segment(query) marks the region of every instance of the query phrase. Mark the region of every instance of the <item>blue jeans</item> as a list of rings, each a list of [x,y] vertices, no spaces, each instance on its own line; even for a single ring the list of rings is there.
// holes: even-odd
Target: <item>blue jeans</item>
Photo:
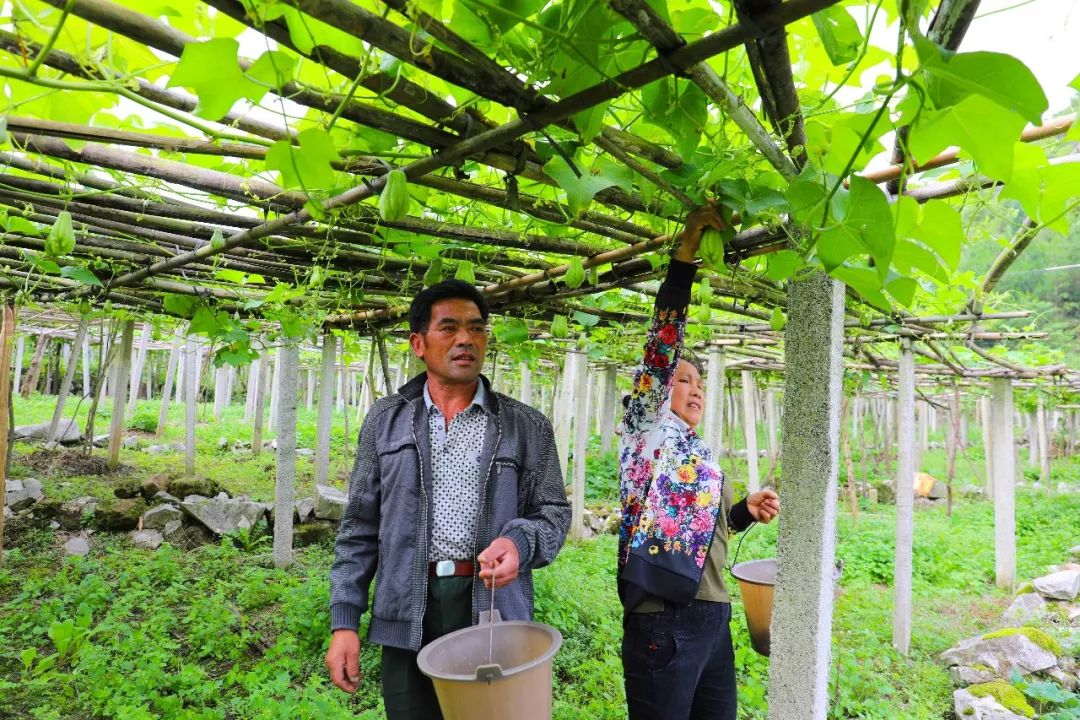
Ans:
[[[736,720],[737,692],[730,624],[731,604],[697,600],[686,606],[666,602],[664,611],[646,613],[630,613],[625,616],[622,655],[629,720]]]

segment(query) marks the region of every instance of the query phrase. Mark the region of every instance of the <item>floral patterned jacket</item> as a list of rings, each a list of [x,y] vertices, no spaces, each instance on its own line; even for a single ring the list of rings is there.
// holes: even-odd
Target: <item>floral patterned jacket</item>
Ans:
[[[645,345],[643,363],[636,372],[619,448],[622,517],[619,542],[619,590],[624,606],[628,612],[650,595],[681,603],[691,602],[697,592],[723,502],[724,476],[710,448],[694,430],[675,416],[670,408],[670,397],[683,341],[690,295],[696,266],[672,259],[666,279],[657,294],[653,322]]]

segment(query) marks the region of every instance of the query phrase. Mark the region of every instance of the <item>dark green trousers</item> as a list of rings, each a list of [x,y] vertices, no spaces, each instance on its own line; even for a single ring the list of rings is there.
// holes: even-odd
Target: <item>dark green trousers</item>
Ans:
[[[443,720],[431,680],[420,671],[417,665],[417,652],[385,646],[382,649],[381,684],[387,720]],[[423,623],[422,644],[427,644],[444,635],[472,625],[472,577],[467,577],[429,578],[427,602]]]

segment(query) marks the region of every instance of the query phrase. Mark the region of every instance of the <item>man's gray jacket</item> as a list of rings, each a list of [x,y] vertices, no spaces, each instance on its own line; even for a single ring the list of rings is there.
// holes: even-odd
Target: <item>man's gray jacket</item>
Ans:
[[[432,478],[428,414],[422,394],[427,379],[426,372],[408,382],[397,394],[379,400],[368,412],[360,432],[356,461],[350,479],[348,501],[336,540],[336,559],[331,570],[331,629],[357,629],[361,614],[367,609],[369,585],[377,576],[368,640],[376,644],[419,650],[427,595],[429,547],[432,528]],[[520,559],[519,577],[495,593],[495,605],[505,620],[531,620],[533,601],[531,570],[553,562],[569,529],[570,513],[551,424],[539,411],[493,390],[484,376],[488,421],[481,458],[482,477],[476,551],[484,550],[496,536],[508,537],[516,544]],[[480,611],[488,609],[489,593],[474,575],[472,612],[474,625]]]

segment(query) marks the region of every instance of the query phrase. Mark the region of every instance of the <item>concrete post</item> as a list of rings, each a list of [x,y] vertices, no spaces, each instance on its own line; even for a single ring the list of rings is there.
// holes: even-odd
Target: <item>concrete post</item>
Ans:
[[[992,442],[994,481],[995,527],[995,567],[996,585],[1010,590],[1015,580],[1015,489],[1013,427],[1013,402],[1012,381],[1008,378],[991,378],[991,392]]]
[[[574,443],[574,460],[571,497],[572,511],[572,519],[570,531],[571,539],[581,539],[584,535],[584,506],[586,461],[590,429],[590,410],[589,373],[587,357],[584,352],[573,352],[575,386],[573,391],[574,425],[575,436]]]
[[[307,410],[311,410],[314,406],[314,397],[316,385],[316,375],[313,368],[306,368],[306,380],[305,405]]]
[[[82,392],[84,398],[89,398],[92,391],[92,387],[90,361],[90,348],[89,335],[85,336],[81,345],[82,361],[82,375],[83,379]]]
[[[195,475],[195,432],[198,395],[198,347],[193,336],[189,335],[186,341],[186,350],[184,364],[185,440],[185,473],[189,478]]]
[[[278,393],[280,377],[280,353],[275,349],[273,360],[272,375],[270,387],[270,414],[269,418],[271,427],[276,428],[277,424],[277,413],[279,398]]]
[[[254,395],[253,412],[252,455],[258,457],[262,449],[262,438],[265,410],[265,402],[266,388],[269,373],[265,345],[259,361],[256,379],[256,386]]]
[[[341,366],[335,376],[336,386],[336,390],[335,409],[339,412],[343,412],[345,408],[344,389],[344,337],[339,337],[338,342],[337,354]],[[387,378],[388,383],[391,381]],[[395,389],[398,386],[394,385]]]
[[[129,320],[124,322],[122,333],[120,353],[115,371],[113,375],[113,403],[107,464],[108,469],[114,469],[118,468],[124,423],[126,404],[128,400],[131,350],[133,342],[134,320]],[[38,342],[44,341],[40,336]]]
[[[991,397],[985,396],[980,398],[980,407],[984,463],[986,478],[984,488],[984,493],[987,499],[995,498],[994,487],[995,474],[993,465],[994,455],[992,451],[993,443],[993,433]]]
[[[821,273],[789,282],[788,315],[785,338],[786,373],[783,424],[782,511],[780,515],[777,549],[778,571],[771,631],[771,657],[767,699],[769,720],[824,720],[827,714],[832,625],[840,410],[841,404],[844,303],[844,285]]]
[[[766,390],[765,397],[765,411],[768,441],[768,456],[770,467],[774,465],[778,456],[779,450],[777,431],[778,424],[776,396],[774,390],[770,388]]]
[[[228,382],[228,365],[223,365],[215,369],[214,400],[214,421],[220,422],[224,409],[227,407],[229,400],[227,392]]]
[[[532,374],[527,362],[523,361],[519,362],[520,384],[519,399],[523,404],[532,405]]]
[[[571,349],[566,353],[561,380],[561,384],[556,397],[554,411],[554,429],[557,447],[564,478],[569,476],[569,453],[572,412],[574,405],[575,371],[576,367],[575,352]]]
[[[275,567],[282,568],[292,564],[293,520],[294,495],[296,474],[296,431],[297,399],[299,380],[299,348],[296,341],[286,340],[278,352],[278,408],[276,432],[276,469],[274,535],[272,557]]]
[[[1027,413],[1024,418],[1024,423],[1027,434],[1028,444],[1028,464],[1032,467],[1039,467],[1040,463],[1036,413]]]
[[[21,383],[23,366],[25,347],[25,336],[19,335],[16,339],[15,347],[14,376],[13,384],[14,392],[18,392],[21,388]]]
[[[915,390],[914,359],[910,338],[902,338],[899,364],[897,425],[898,429],[898,455],[896,485],[896,510],[897,516],[895,540],[893,645],[901,655],[907,655],[910,650],[912,621],[913,518],[914,484],[916,447],[915,428]]]
[[[756,408],[755,394],[756,386],[751,371],[744,369],[741,373],[743,400],[743,426],[746,452],[747,470],[747,488],[749,493],[757,492],[760,488],[760,484]]]
[[[69,355],[69,361],[66,365],[53,414],[47,436],[47,441],[51,442],[55,440],[63,414],[64,409],[70,390],[76,369],[77,354],[72,351]],[[82,316],[78,325],[73,343],[73,348],[81,346],[85,338],[89,322],[88,316]],[[77,417],[72,419],[77,423]]]
[[[1047,415],[1044,396],[1040,395],[1038,399],[1038,405],[1036,417],[1037,433],[1037,442],[1039,454],[1040,481],[1046,490],[1047,494],[1051,494],[1049,438],[1047,423]]]
[[[130,385],[130,391],[131,401],[128,406],[127,411],[129,418],[134,415],[136,403],[146,362],[148,346],[151,334],[151,324],[148,322],[144,322],[141,329],[141,334],[138,349],[131,372]]]
[[[177,370],[180,359],[182,339],[178,333],[173,342],[168,361],[164,386],[163,385],[156,431],[158,437],[163,435],[167,427],[169,406],[173,391],[173,386],[176,381]]]
[[[600,433],[601,439],[600,454],[608,453],[612,448],[613,441],[615,436],[614,432],[617,421],[622,415],[622,408],[618,398],[617,377],[617,368],[612,364],[603,369],[604,379],[602,384],[603,392],[600,405]]]
[[[334,396],[334,382],[336,339],[329,333],[323,336],[320,372],[315,464],[315,483],[326,485],[329,476],[330,450]]]
[[[725,386],[724,380],[725,374],[725,361],[722,347],[711,344],[708,348],[706,388],[706,404],[704,422],[704,438],[707,444],[714,452],[718,459],[724,445],[723,439]]]

